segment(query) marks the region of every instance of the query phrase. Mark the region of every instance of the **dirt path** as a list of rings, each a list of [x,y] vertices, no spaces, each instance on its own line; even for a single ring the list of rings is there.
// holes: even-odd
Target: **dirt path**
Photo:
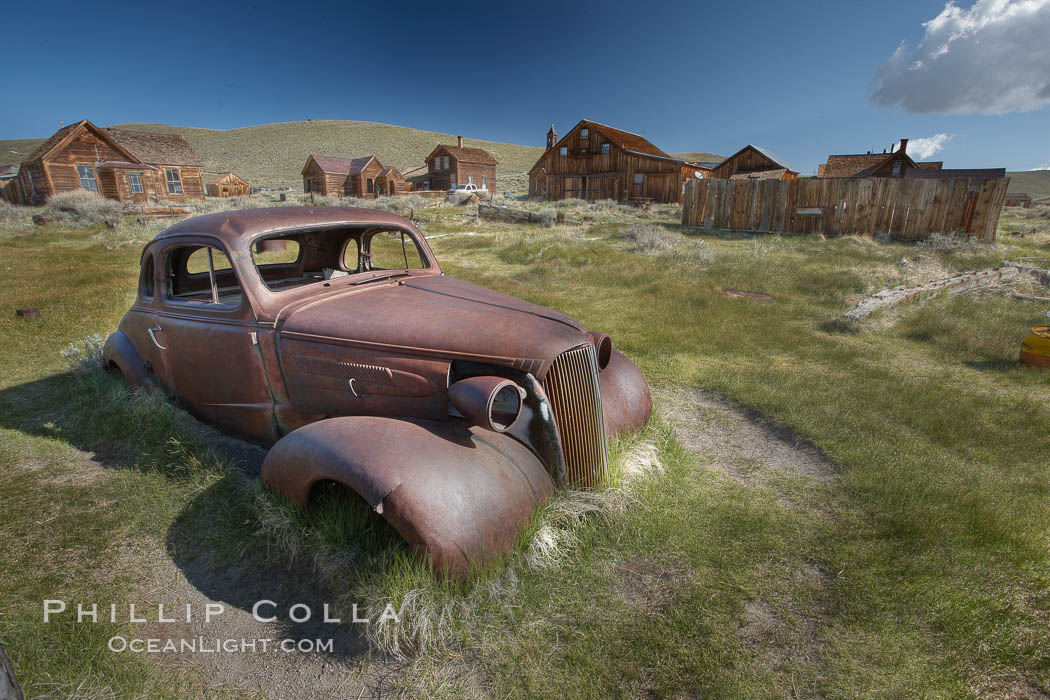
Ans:
[[[832,486],[837,477],[837,467],[817,447],[785,426],[767,420],[755,413],[702,390],[681,388],[654,390],[654,404],[670,420],[679,441],[698,456],[705,467],[728,476],[746,488],[772,489],[778,493],[778,504],[787,508],[815,508],[812,502],[799,503],[793,495],[782,490],[782,475],[798,477],[808,490]],[[820,664],[825,644],[824,630],[828,620],[834,574],[813,562],[801,562],[793,566],[775,565],[778,569],[756,573],[764,579],[776,581],[775,591],[769,598],[759,597],[746,602],[737,633],[755,653],[758,664],[782,677],[786,668]],[[834,517],[819,504],[816,511],[832,523]],[[784,687],[785,695],[796,696],[800,689]]]

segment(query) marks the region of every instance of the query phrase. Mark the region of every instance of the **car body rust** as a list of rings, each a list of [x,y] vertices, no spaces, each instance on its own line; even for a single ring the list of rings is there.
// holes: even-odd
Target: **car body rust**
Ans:
[[[513,545],[534,509],[559,486],[596,487],[607,475],[605,439],[644,426],[651,412],[650,388],[636,366],[614,348],[607,334],[590,330],[565,314],[444,275],[422,233],[408,220],[386,212],[342,207],[279,207],[208,215],[185,220],[160,233],[143,250],[137,299],[105,346],[105,361],[133,384],[158,383],[202,419],[236,435],[271,448],[260,473],[266,485],[305,505],[318,484],[337,481],[359,494],[438,570],[460,575],[503,554]]]

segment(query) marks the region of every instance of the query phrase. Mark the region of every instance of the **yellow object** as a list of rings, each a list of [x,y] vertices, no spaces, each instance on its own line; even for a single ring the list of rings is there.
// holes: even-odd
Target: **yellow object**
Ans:
[[[1021,363],[1035,367],[1050,369],[1050,326],[1033,326],[1030,333],[1022,343],[1019,359]]]

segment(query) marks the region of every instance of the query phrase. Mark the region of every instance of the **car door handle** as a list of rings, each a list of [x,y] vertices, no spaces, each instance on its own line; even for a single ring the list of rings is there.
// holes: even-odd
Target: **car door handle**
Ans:
[[[155,331],[156,332],[162,331],[161,325],[156,327],[147,329],[150,337],[153,342],[158,348],[162,350],[166,350],[168,348],[160,344],[155,335]]]

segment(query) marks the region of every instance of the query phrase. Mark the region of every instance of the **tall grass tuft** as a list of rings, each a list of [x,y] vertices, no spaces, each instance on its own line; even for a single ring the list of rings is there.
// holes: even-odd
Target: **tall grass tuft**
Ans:
[[[119,220],[123,212],[123,204],[115,200],[105,198],[101,194],[84,191],[77,191],[57,194],[50,197],[43,209],[42,214],[45,218],[57,221],[61,221],[81,226],[90,226]]]

